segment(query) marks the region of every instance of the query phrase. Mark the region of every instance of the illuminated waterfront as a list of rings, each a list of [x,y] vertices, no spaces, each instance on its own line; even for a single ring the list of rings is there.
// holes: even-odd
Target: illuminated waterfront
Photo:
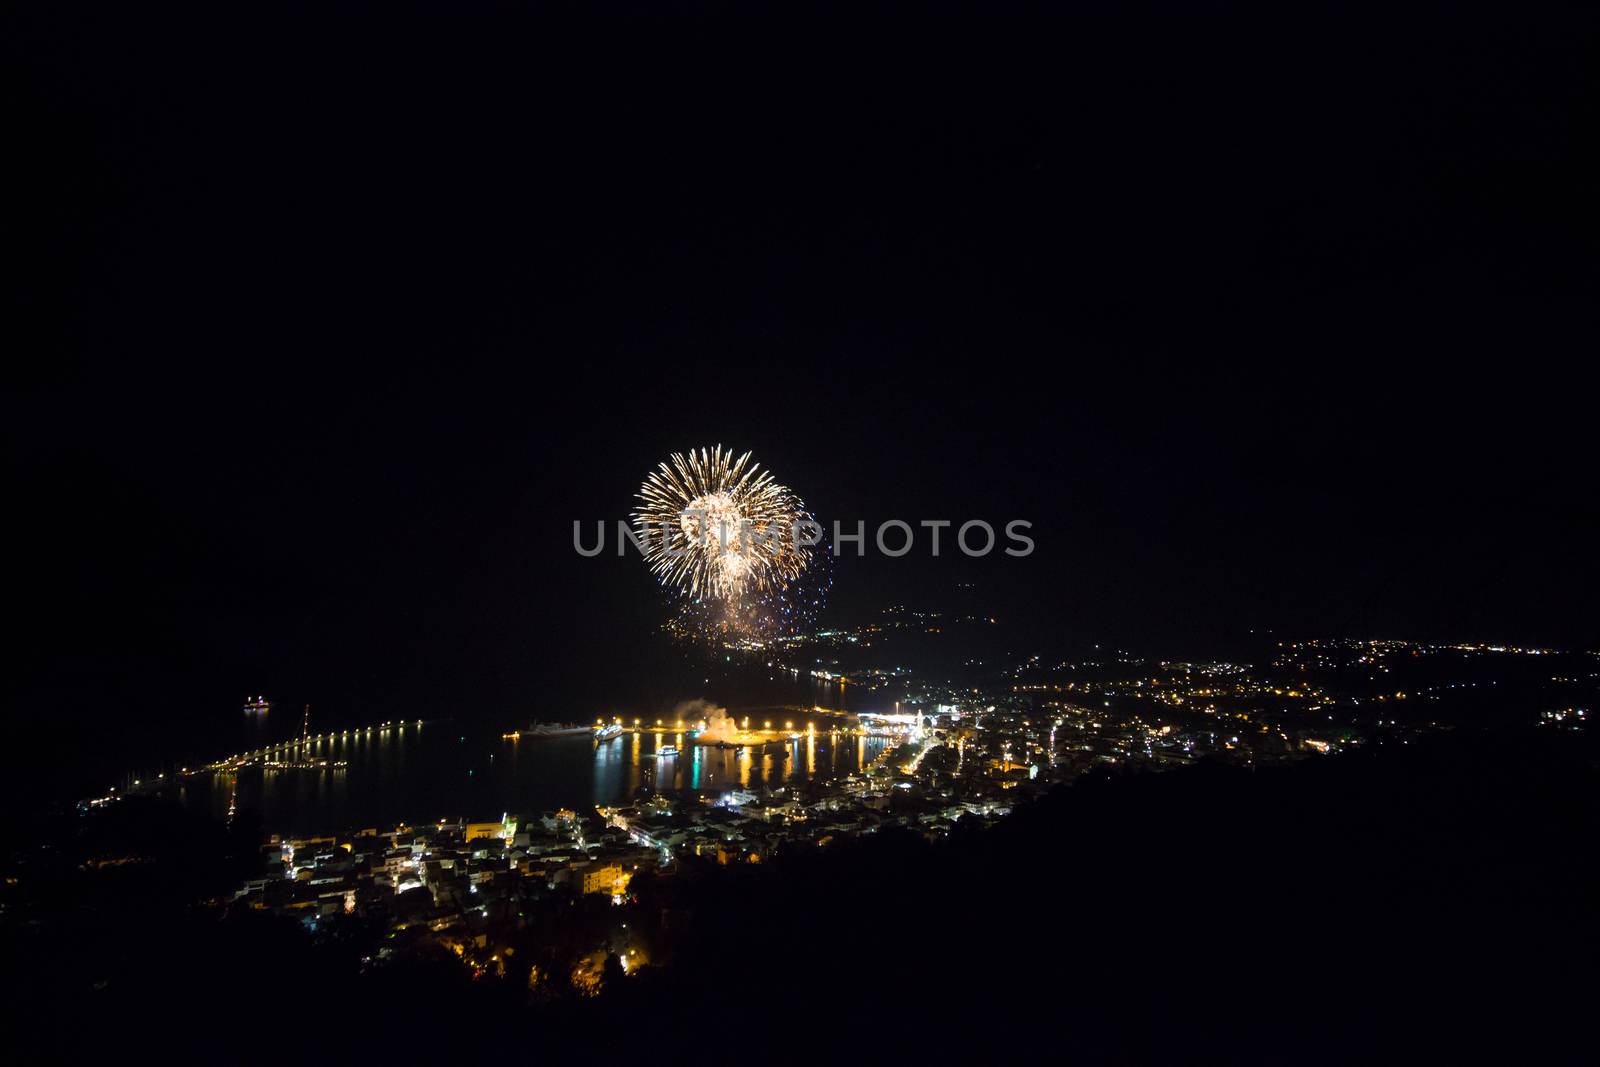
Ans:
[[[800,737],[740,748],[697,745],[673,731],[629,733],[599,744],[586,735],[514,740],[491,728],[443,721],[343,731],[288,747],[297,763],[327,762],[328,766],[279,768],[255,765],[236,770],[206,771],[178,779],[177,791],[183,801],[225,820],[233,799],[239,812],[257,817],[265,830],[288,833],[306,833],[360,825],[496,815],[505,810],[535,812],[565,807],[582,808],[625,802],[641,788],[663,792],[722,792],[734,789],[771,789],[790,782],[846,775],[864,767],[893,743],[886,738],[835,731],[840,719],[821,717],[789,718]],[[657,755],[665,746],[677,746],[677,755]]]

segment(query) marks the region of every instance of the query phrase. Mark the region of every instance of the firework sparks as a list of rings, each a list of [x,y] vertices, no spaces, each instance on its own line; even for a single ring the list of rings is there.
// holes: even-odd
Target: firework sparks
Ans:
[[[805,534],[819,529],[797,495],[752,461],[750,453],[738,455],[718,447],[674,454],[643,481],[633,522],[647,562],[662,585],[680,598],[680,626],[688,619],[688,628],[743,634],[794,630],[802,615],[809,615],[820,598],[817,581],[804,581],[817,555]]]
[[[791,491],[750,460],[750,452],[737,457],[720,447],[674,454],[645,480],[638,494],[641,504],[634,516],[635,529],[647,547],[646,559],[659,579],[697,599],[737,600],[747,593],[767,594],[795,579],[808,561],[804,546],[798,545],[792,530],[803,514],[803,506]]]

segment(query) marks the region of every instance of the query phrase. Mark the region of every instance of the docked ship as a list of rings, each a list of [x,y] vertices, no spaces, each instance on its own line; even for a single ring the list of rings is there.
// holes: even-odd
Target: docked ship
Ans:
[[[596,742],[608,741],[621,735],[624,729],[620,724],[614,723],[595,728],[594,735]]]

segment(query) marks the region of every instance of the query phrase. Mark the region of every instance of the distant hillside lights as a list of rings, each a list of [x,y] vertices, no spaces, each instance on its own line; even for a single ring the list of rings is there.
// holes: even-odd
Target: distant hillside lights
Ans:
[[[625,556],[629,543],[644,558],[655,552],[672,558],[687,554],[684,530],[704,531],[697,547],[736,557],[748,557],[752,546],[782,542],[811,549],[823,542],[824,528],[813,520],[798,521],[786,528],[771,524],[763,527],[744,519],[736,524],[722,521],[702,510],[687,510],[674,523],[648,524],[639,530],[624,520],[616,521],[616,555]],[[893,558],[906,556],[919,546],[918,526],[926,532],[929,554],[936,558],[949,549],[952,540],[962,555],[975,558],[988,556],[1001,546],[994,525],[977,518],[959,524],[952,539],[946,533],[955,523],[951,520],[920,520],[915,527],[905,520],[891,519],[878,524],[870,539],[865,521],[857,521],[852,532],[840,521],[833,522],[831,548],[835,557],[845,554],[845,544],[853,544],[857,557],[867,555],[867,546],[872,543],[880,554]],[[1032,529],[1032,522],[1015,518],[1003,524],[1007,544],[1002,550],[1007,557],[1028,557],[1034,552],[1036,542],[1024,532]],[[607,536],[605,520],[595,521],[593,545],[585,545],[584,522],[573,520],[573,547],[579,555],[590,559],[606,551]]]

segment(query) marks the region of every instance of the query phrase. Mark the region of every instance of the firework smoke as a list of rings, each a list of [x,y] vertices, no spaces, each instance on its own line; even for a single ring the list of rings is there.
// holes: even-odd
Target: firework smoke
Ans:
[[[712,742],[723,741],[732,741],[737,732],[737,725],[725,708],[703,699],[695,699],[677,704],[673,713],[675,718],[687,723],[707,722],[707,726],[697,735],[699,739]]]

